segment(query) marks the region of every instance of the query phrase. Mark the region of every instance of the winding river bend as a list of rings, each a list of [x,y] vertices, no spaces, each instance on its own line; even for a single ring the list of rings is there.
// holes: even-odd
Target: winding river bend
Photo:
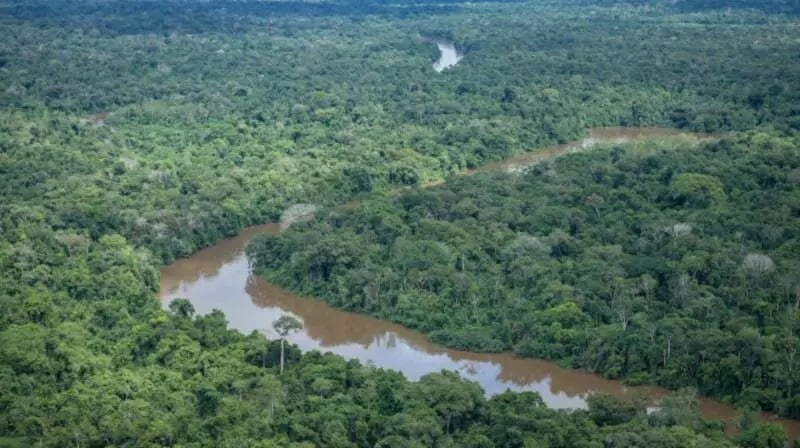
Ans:
[[[333,309],[322,301],[301,297],[269,283],[250,273],[244,248],[255,235],[279,232],[280,226],[277,222],[245,229],[237,236],[162,268],[160,297],[165,308],[174,298],[188,298],[198,313],[205,314],[216,308],[224,312],[231,326],[243,332],[262,331],[272,338],[271,323],[283,314],[292,314],[304,323],[304,329],[288,338],[303,350],[331,351],[347,358],[356,358],[364,363],[400,371],[413,381],[425,374],[445,369],[457,371],[465,378],[478,382],[488,394],[496,394],[509,389],[517,391],[537,391],[550,408],[584,408],[589,394],[601,392],[621,397],[646,394],[654,401],[668,392],[658,387],[628,387],[617,381],[607,380],[595,375],[563,368],[546,361],[515,357],[510,354],[485,354],[449,349],[430,342],[424,335],[398,325],[363,315]],[[681,132],[656,128],[629,129],[621,128],[590,129],[589,136],[580,141],[546,148],[483,167],[480,170],[513,171],[565,153],[591,149],[596,143],[680,137]],[[705,417],[730,421],[737,415],[733,408],[708,399],[699,399],[700,409]],[[792,438],[800,434],[800,421],[779,420]]]

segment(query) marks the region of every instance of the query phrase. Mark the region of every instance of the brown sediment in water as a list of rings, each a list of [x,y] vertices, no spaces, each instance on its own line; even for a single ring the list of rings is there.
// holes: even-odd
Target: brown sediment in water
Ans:
[[[457,371],[466,378],[478,382],[488,394],[500,393],[507,389],[519,391],[528,390],[538,392],[549,406],[555,408],[585,408],[585,399],[592,393],[606,393],[619,397],[646,396],[651,403],[669,392],[663,388],[647,386],[632,387],[588,373],[564,368],[547,361],[516,357],[508,353],[486,354],[449,349],[431,342],[424,335],[399,325],[365,315],[336,310],[320,300],[304,298],[264,281],[250,272],[244,249],[248,242],[256,235],[281,231],[277,222],[245,229],[240,234],[161,269],[161,289],[159,296],[165,305],[175,298],[184,297],[191,301],[198,313],[205,314],[216,308],[224,312],[232,327],[244,332],[261,331],[270,336],[271,323],[282,314],[291,313],[303,321],[304,329],[289,338],[302,349],[328,351],[380,367],[398,370],[414,381],[424,374],[445,369]],[[704,417],[732,422],[738,414],[734,408],[712,400],[699,398],[699,409]],[[764,418],[781,423],[792,438],[800,435],[800,421],[779,419],[764,413]],[[641,136],[649,138],[679,135],[677,131],[656,132],[652,127]],[[630,135],[604,129],[603,134],[595,133],[589,136],[605,135],[605,141],[623,137],[631,139]],[[552,157],[569,151],[570,144],[544,149]],[[495,170],[499,168],[490,166],[485,169]]]
[[[518,172],[533,165],[565,154],[588,151],[599,145],[620,144],[642,141],[653,141],[684,138],[698,141],[711,140],[718,137],[712,134],[700,134],[684,132],[676,129],[653,127],[626,128],[620,127],[589,128],[586,137],[577,141],[551,146],[534,151],[519,154],[498,162],[492,162],[475,169],[469,170],[464,174],[470,175],[479,172]]]

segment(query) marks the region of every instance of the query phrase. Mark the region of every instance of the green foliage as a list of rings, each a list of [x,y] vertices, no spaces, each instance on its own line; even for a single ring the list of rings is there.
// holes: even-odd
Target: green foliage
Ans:
[[[609,395],[600,394],[596,394],[589,397],[587,400],[589,416],[593,422],[599,426],[618,425],[627,423],[643,411],[636,408],[633,404],[624,402]]]
[[[774,139],[767,145],[759,134],[748,134],[692,148],[675,148],[649,143],[572,155],[533,168],[522,176],[486,175],[453,179],[441,186],[410,191],[392,198],[375,197],[348,208],[334,208],[314,223],[254,241],[248,250],[257,269],[270,280],[341,307],[365,312],[427,332],[435,341],[461,349],[492,351],[513,350],[520,355],[552,359],[613,378],[633,378],[638,382],[654,382],[673,388],[692,386],[701,393],[797,417],[793,403],[800,372],[794,355],[799,327],[796,300],[798,261],[792,249],[800,239],[796,216],[800,188],[790,173],[800,167],[796,138]],[[331,259],[324,277],[313,275],[317,241],[336,241],[339,252],[360,254],[344,261]]]
[[[707,175],[695,173],[682,173],[674,178],[672,182],[676,198],[677,199],[688,205],[705,205],[724,200],[724,193],[722,184],[717,178]]]
[[[273,323],[273,327],[280,336],[284,338],[291,333],[302,329],[302,324],[296,319],[288,315],[283,315],[277,320]]]
[[[739,445],[750,448],[781,448],[785,446],[785,435],[780,425],[774,424],[759,425],[738,435],[736,439]]]
[[[616,377],[634,374],[675,387],[700,377],[700,391],[798,415],[795,316],[786,306],[800,246],[790,216],[796,216],[798,169],[792,136],[799,131],[796,20],[750,11],[683,12],[708,9],[714,2],[695,0],[667,7],[540,2],[388,2],[0,0],[0,369],[0,445],[34,446],[472,447],[731,446],[733,442],[679,413],[651,419],[632,417],[629,405],[597,400],[591,411],[550,411],[534,393],[506,393],[487,399],[477,386],[448,373],[431,374],[414,384],[391,372],[229,330],[221,312],[198,317],[188,300],[174,301],[167,313],[153,300],[159,265],[192,253],[250,224],[273,220],[294,203],[336,204],[367,193],[432,182],[482,163],[579,136],[586,127],[662,125],[707,132],[758,129],[747,141],[720,143],[720,159],[609,153],[606,161],[583,155],[562,185],[543,169],[521,180],[481,178],[337,210],[323,221],[256,244],[251,251],[259,267],[344,308],[365,311],[421,328],[449,345],[485,350],[513,348],[522,354],[560,359]],[[436,51],[422,36],[445,36],[467,54],[460,67],[437,76],[429,68]],[[752,426],[736,440],[745,446],[774,446],[782,438],[774,426]],[[284,359],[290,374],[277,375]],[[777,0],[781,13],[795,10]]]

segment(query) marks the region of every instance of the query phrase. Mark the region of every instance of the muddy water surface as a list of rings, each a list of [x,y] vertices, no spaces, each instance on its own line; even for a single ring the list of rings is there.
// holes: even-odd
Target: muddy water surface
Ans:
[[[381,367],[398,370],[414,381],[426,373],[445,369],[458,371],[464,377],[479,383],[489,395],[507,390],[538,392],[549,406],[555,408],[583,408],[587,397],[593,393],[602,392],[621,397],[644,393],[654,401],[667,392],[663,389],[651,387],[628,387],[617,381],[606,380],[598,376],[563,368],[546,361],[516,358],[509,354],[481,354],[448,349],[428,341],[425,336],[398,325],[366,316],[333,309],[321,301],[301,297],[268,283],[251,274],[244,251],[246,244],[258,234],[279,232],[279,224],[267,224],[246,229],[236,236],[161,269],[161,299],[165,307],[174,298],[188,298],[200,315],[218,309],[224,312],[231,326],[243,332],[260,331],[272,337],[271,323],[281,315],[289,312],[303,322],[304,329],[288,338],[303,350],[329,351]],[[652,128],[645,130],[596,129],[590,132],[589,137],[579,142],[549,148],[486,167],[491,170],[515,170],[569,151],[586,150],[599,141],[625,141],[642,137],[653,138],[675,135],[674,131],[661,131]],[[711,400],[700,399],[700,407],[704,417],[731,420],[737,415],[732,408]],[[792,436],[800,435],[800,421],[780,420]]]
[[[453,43],[441,41],[437,41],[436,44],[440,52],[440,57],[433,65],[434,70],[437,72],[441,72],[458,64],[458,62],[464,57],[458,53]]]

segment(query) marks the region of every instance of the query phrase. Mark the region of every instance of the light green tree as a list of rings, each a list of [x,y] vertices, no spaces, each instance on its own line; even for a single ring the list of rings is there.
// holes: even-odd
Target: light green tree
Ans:
[[[285,358],[285,341],[287,336],[303,328],[302,323],[293,317],[288,315],[283,315],[273,322],[273,327],[281,338],[280,369],[280,374],[282,374],[284,370]]]

